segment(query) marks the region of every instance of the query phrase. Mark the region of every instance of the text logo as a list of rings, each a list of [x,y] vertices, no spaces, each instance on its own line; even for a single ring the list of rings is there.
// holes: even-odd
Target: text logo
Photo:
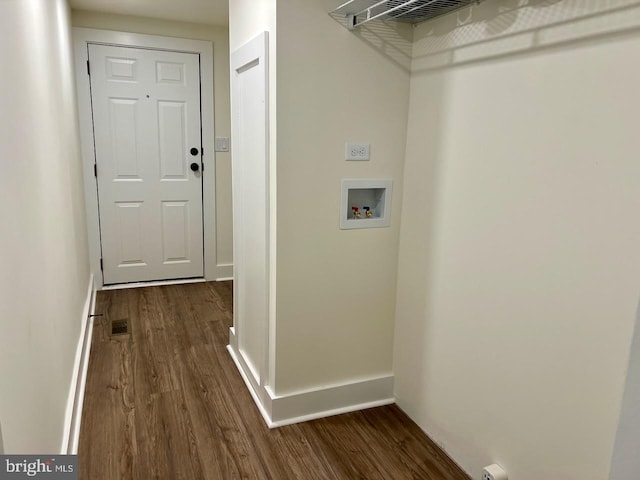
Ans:
[[[0,455],[0,480],[15,480],[26,479],[49,480],[78,480],[77,455]]]

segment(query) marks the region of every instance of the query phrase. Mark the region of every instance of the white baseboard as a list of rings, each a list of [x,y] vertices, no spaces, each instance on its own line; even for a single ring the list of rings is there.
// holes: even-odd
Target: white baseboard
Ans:
[[[216,281],[220,281],[233,280],[233,263],[229,264],[218,264],[215,271]]]
[[[277,427],[350,412],[395,403],[393,391],[394,379],[393,374],[379,377],[345,383],[283,395],[275,395],[270,388],[266,387],[271,398],[272,408],[271,415],[272,427]]]
[[[206,282],[205,278],[192,278],[188,279],[182,279],[164,280],[144,282],[136,282],[103,286],[100,290],[117,290],[121,289],[142,288],[156,286],[179,285],[184,284],[201,283]]]
[[[103,286],[99,290],[113,290],[159,286],[175,285],[207,282],[208,280],[204,278],[194,278],[190,279],[184,279],[164,280],[144,282],[136,282]],[[221,270],[217,273],[220,275],[216,277],[214,281],[224,281],[233,280],[233,265],[223,265]]]
[[[95,311],[95,302],[96,292],[92,273],[89,280],[89,285],[81,321],[81,328],[77,347],[67,404],[61,449],[61,454],[77,454],[78,443],[84,394],[93,326],[93,315]]]
[[[250,372],[246,372],[234,349],[235,341],[235,329],[231,328],[230,333],[230,344],[227,348],[265,422],[269,428],[273,428],[354,411],[395,403],[393,391],[394,385],[394,375],[389,375],[328,386],[282,395],[275,395],[269,386],[260,388],[265,390],[258,392],[249,378]]]
[[[263,405],[259,395],[254,388],[251,382],[243,368],[234,349],[231,344],[226,347],[249,391],[265,422],[269,428],[273,428],[272,422],[268,411],[267,410],[268,406]]]

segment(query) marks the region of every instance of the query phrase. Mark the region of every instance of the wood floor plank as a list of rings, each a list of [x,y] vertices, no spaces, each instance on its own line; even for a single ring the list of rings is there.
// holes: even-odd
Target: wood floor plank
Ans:
[[[79,455],[80,479],[156,479],[213,480],[246,479],[303,480],[384,479],[470,480],[397,406],[381,407],[274,429],[268,429],[226,349],[233,313],[232,282],[210,282],[193,284],[104,291],[98,293],[96,312],[104,315],[95,319],[80,438]],[[129,320],[130,334],[111,337],[111,321]]]

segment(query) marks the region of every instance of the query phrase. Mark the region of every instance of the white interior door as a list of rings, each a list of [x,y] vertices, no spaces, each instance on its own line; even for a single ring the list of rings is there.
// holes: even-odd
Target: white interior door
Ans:
[[[203,240],[200,87],[199,54],[194,54],[90,44],[89,48],[90,70],[104,284],[198,277],[203,277]]]
[[[268,248],[269,230],[269,176],[267,98],[267,37],[266,32],[234,52],[231,57],[232,77],[232,140],[234,235],[234,324],[241,361],[251,373],[250,378],[254,385],[264,385],[267,360],[268,334],[269,252]]]

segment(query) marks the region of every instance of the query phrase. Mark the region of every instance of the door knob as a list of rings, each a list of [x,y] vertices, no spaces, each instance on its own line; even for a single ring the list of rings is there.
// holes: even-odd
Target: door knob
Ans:
[[[192,156],[197,156],[199,152],[198,148],[193,147],[193,148],[190,149],[190,152]]]
[[[198,163],[194,162],[190,164],[190,168],[193,172],[197,172],[198,171],[200,167]]]

